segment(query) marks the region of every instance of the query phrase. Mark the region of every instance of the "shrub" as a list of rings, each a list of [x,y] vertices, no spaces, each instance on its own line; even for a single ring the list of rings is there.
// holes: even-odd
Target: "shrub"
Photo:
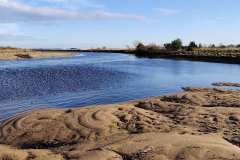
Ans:
[[[226,45],[221,44],[220,43],[219,48],[226,48]]]
[[[139,50],[137,51],[142,50],[146,47],[145,46],[143,43],[139,42],[136,44],[136,50]]]
[[[192,51],[196,48],[198,48],[197,44],[193,41],[191,41],[188,46],[187,49],[188,51]]]
[[[210,44],[210,48],[216,48],[215,44],[212,44],[211,46]]]
[[[170,43],[168,43],[164,44],[164,47],[169,50],[181,50],[183,47],[181,39],[178,39],[174,40]]]
[[[180,50],[182,47],[182,43],[181,39],[177,39],[171,42],[171,44],[173,49],[176,50]]]

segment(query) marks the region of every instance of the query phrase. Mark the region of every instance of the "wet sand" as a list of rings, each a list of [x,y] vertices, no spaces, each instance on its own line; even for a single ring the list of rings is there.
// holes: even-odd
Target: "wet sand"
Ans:
[[[233,91],[214,88],[196,88],[186,87],[183,92],[169,95],[117,104],[83,107],[85,108],[63,109],[47,109],[37,110],[10,118],[0,124],[0,160],[37,160],[41,159],[54,160],[147,160],[234,160],[240,160],[240,91]]]

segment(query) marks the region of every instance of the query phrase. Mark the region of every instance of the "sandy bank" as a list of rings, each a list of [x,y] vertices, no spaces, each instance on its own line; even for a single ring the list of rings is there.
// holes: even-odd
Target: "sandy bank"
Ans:
[[[66,52],[48,51],[37,51],[29,49],[25,49],[9,48],[0,48],[0,60],[12,60],[23,59],[38,58],[42,58],[59,57],[64,57],[73,55],[73,53],[71,52]]]
[[[196,88],[185,88],[183,92],[170,95],[126,103],[70,109],[52,109],[38,110],[11,118],[0,124],[0,144],[0,160],[5,160],[7,156],[9,160],[25,160],[32,159],[36,160],[40,159],[57,160],[69,159],[74,160],[218,160],[222,159],[227,160],[240,160],[240,98],[240,91],[228,91],[220,89]]]

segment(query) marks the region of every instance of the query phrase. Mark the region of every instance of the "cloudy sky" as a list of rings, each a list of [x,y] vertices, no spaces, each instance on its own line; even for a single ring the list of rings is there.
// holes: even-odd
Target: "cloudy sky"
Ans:
[[[73,47],[84,48],[105,46],[114,47],[124,47],[127,45],[132,45],[134,41],[141,41],[147,43],[157,43],[161,44],[176,38],[181,38],[186,43],[191,40],[207,44],[208,43],[232,43],[236,44],[240,43],[240,19],[239,0],[0,0],[0,46],[12,46],[34,48],[44,47],[47,48],[66,48]]]

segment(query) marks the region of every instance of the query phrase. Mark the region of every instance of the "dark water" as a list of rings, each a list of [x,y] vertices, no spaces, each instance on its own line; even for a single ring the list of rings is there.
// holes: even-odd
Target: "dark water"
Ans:
[[[62,58],[35,60],[9,61],[0,61],[0,119],[4,119],[17,113],[36,108],[46,107],[57,107],[61,108],[68,107],[75,107],[87,105],[119,102],[152,96],[156,96],[172,92],[179,91],[184,86],[209,86],[212,82],[223,81],[238,82],[240,77],[240,65],[201,62],[181,61],[161,59],[139,59],[133,56],[122,54],[99,53],[93,54],[84,53],[70,58]]]

